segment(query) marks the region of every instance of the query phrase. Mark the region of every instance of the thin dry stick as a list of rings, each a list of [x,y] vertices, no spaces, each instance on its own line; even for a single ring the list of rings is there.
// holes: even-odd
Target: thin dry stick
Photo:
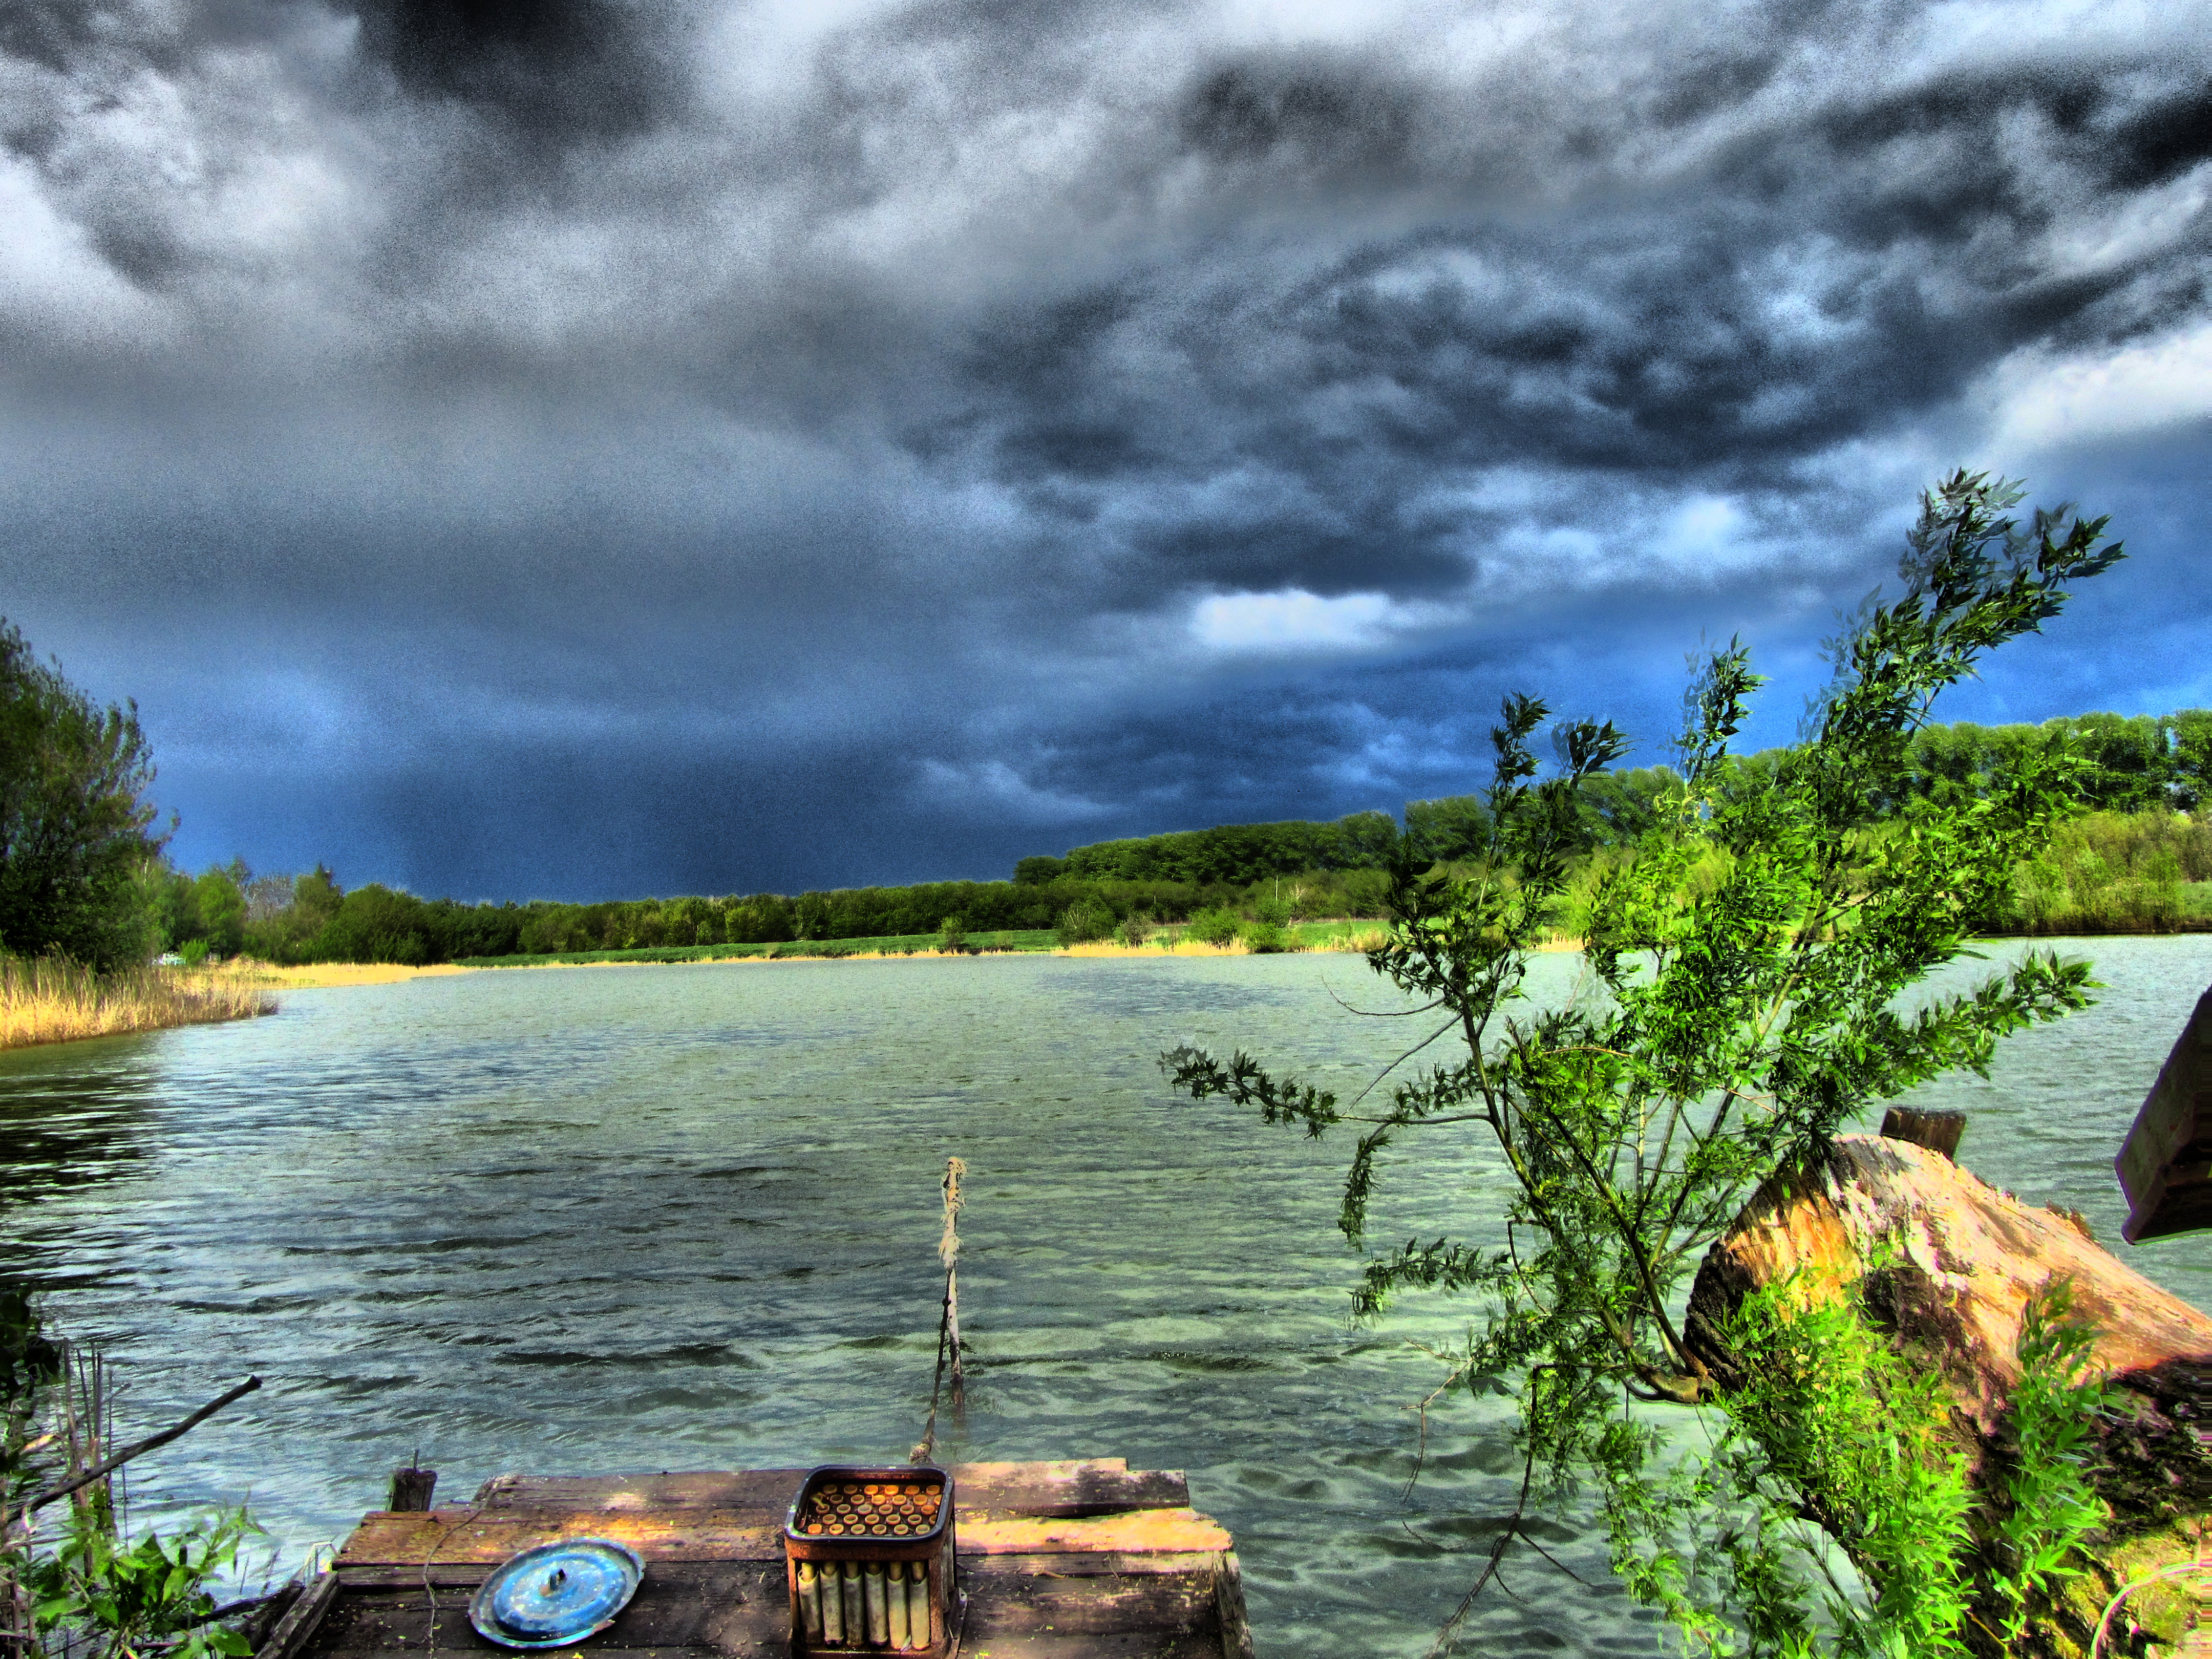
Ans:
[[[957,1265],[959,1246],[955,1218],[963,1204],[959,1181],[966,1168],[963,1159],[949,1157],[943,1182],[945,1224],[938,1251],[946,1271],[946,1285],[941,1305],[939,1340],[931,1403],[923,1437],[909,1454],[910,1463],[927,1463],[933,1454],[937,1419],[949,1351],[953,1373],[953,1399],[957,1422],[964,1419],[964,1371],[960,1359],[957,1294]]]
[[[21,1508],[26,1516],[102,1478],[145,1452],[171,1443],[226,1406],[262,1386],[260,1377],[252,1375],[245,1382],[203,1407],[170,1429],[126,1447],[78,1474],[29,1498]]]
[[[957,1281],[957,1264],[960,1245],[956,1220],[963,1203],[960,1181],[965,1171],[964,1161],[956,1156],[948,1158],[944,1184],[944,1226],[939,1247],[939,1255],[946,1270],[945,1328],[951,1375],[951,1399],[957,1423],[964,1416],[964,1368],[962,1356]]]

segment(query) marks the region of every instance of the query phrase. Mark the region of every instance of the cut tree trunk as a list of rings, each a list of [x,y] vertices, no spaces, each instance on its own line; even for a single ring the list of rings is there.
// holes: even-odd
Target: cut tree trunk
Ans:
[[[2029,1205],[1986,1183],[1941,1154],[1899,1140],[1847,1135],[1819,1165],[1768,1182],[1700,1267],[1688,1310],[1688,1341],[1725,1385],[1739,1371],[1722,1332],[1747,1292],[1794,1274],[1805,1295],[1856,1297],[1871,1321],[1917,1361],[1939,1367],[1949,1385],[1958,1437],[1978,1483],[1994,1475],[2006,1452],[2008,1401],[2021,1376],[2015,1350],[2026,1305],[2057,1279],[2072,1282],[2074,1311],[2097,1328],[2094,1373],[2118,1388],[2126,1407],[2100,1426],[2100,1490],[2114,1511],[2108,1530],[2089,1540],[2094,1562],[2021,1652],[2069,1659],[2087,1654],[2103,1607],[2119,1589],[2151,1571],[2201,1562],[2206,1570],[2168,1577],[2128,1597],[2106,1637],[2105,1654],[2178,1653],[2199,1623],[2212,1635],[2212,1607],[2198,1604],[2212,1586],[2212,1319],[2102,1250],[2078,1216]],[[1970,1629],[1969,1640],[1984,1655],[2001,1651],[1985,1633]]]

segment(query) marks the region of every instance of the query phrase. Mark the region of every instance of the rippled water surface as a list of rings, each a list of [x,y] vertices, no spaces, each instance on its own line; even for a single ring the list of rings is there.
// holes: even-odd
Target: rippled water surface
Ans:
[[[1516,1475],[1497,1406],[1448,1405],[1432,1422],[1425,1475],[1408,1497],[1417,1406],[1437,1372],[1413,1341],[1449,1340],[1465,1322],[1449,1305],[1412,1306],[1373,1330],[1342,1322],[1353,1265],[1332,1224],[1346,1150],[1166,1096],[1153,1057],[1178,1041],[1249,1048],[1353,1087],[1410,1040],[1407,1023],[1351,1016],[1329,993],[1374,1009],[1402,1006],[1351,956],[1146,960],[1022,957],[499,972],[289,994],[273,1019],[0,1056],[0,1270],[46,1285],[57,1323],[125,1362],[125,1432],[165,1423],[251,1370],[269,1387],[153,1459],[134,1489],[138,1511],[247,1493],[289,1564],[380,1502],[386,1472],[419,1449],[454,1498],[495,1473],[769,1466],[905,1455],[926,1413],[937,1327],[937,1177],[949,1152],[970,1164],[962,1304],[975,1366],[966,1431],[943,1455],[1009,1459],[1102,1455],[1189,1471],[1195,1502],[1237,1532],[1261,1650],[1270,1656],[1417,1654],[1456,1600]],[[2095,1012],[2013,1040],[1989,1085],[1970,1078],[1927,1091],[1973,1114],[1961,1160],[2027,1198],[2079,1207],[2112,1241],[2123,1211],[2110,1159],[2212,967],[2212,938],[2079,942],[2109,986]],[[1655,1632],[1609,1585],[1593,1537],[1561,1524],[1549,1546],[1595,1587],[1523,1565],[1479,1612],[1477,1646],[1486,1652],[1655,1652]],[[1374,1236],[1388,1240],[1494,1215],[1491,1155],[1472,1134],[1413,1143],[1390,1169]],[[2122,1254],[2198,1305],[2212,1305],[2212,1254],[2199,1234]],[[1540,989],[1564,995],[1579,964],[1562,956],[1540,963]]]

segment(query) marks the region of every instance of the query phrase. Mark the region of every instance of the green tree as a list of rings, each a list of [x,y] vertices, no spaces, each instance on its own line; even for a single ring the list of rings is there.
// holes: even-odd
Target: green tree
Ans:
[[[2065,583],[2100,574],[2121,556],[2096,520],[2040,511],[2025,532],[2008,514],[2018,489],[1962,471],[1928,494],[1903,567],[1905,594],[1872,610],[1835,643],[1837,678],[1808,720],[1808,741],[1759,767],[1731,767],[1727,751],[1760,681],[1738,643],[1712,654],[1689,689],[1678,777],[1630,857],[1607,872],[1593,900],[1586,957],[1600,994],[1546,1010],[1522,1002],[1522,981],[1566,890],[1583,785],[1626,747],[1611,724],[1577,722],[1555,733],[1561,767],[1546,780],[1530,744],[1547,711],[1533,698],[1508,697],[1497,729],[1488,839],[1465,878],[1435,871],[1409,850],[1393,865],[1389,936],[1370,964],[1419,1000],[1460,1052],[1395,1085],[1386,1108],[1359,1114],[1315,1085],[1184,1048],[1162,1056],[1175,1086],[1198,1099],[1218,1094],[1316,1135],[1347,1121],[1361,1127],[1343,1192],[1340,1228],[1358,1245],[1383,1158],[1403,1137],[1481,1133],[1498,1146],[1510,1184],[1505,1241],[1417,1240],[1369,1260],[1354,1304],[1370,1316],[1409,1287],[1474,1295],[1486,1317],[1453,1362],[1457,1381],[1513,1391],[1529,1476],[1523,1503],[1558,1502],[1594,1480],[1624,1582],[1697,1644],[1778,1654],[1809,1650],[1805,1583],[1709,1504],[1716,1493],[1778,1493],[1816,1506],[1781,1447],[1726,1479],[1698,1449],[1723,1443],[1716,1424],[1673,1441],[1651,1407],[1717,1407],[1723,1383],[1679,1322],[1686,1280],[1760,1179],[1812,1155],[1865,1109],[1958,1066],[1984,1072],[2000,1036],[2086,1006],[2087,967],[2035,953],[1972,989],[1900,1014],[1899,994],[1954,957],[2008,900],[2015,858],[2039,848],[2078,797],[2081,763],[2062,751],[2022,757],[1997,794],[1946,803],[1912,792],[1911,742],[1935,698],[1991,648],[2039,627],[2066,602]],[[1871,1546],[1852,1553],[1875,1597],[1846,1645],[1855,1650],[1952,1651],[1960,1600]],[[1900,1513],[1938,1503],[1926,1481],[1897,1490]],[[1686,878],[1717,861],[1718,880]]]
[[[27,957],[57,953],[105,972],[143,957],[152,947],[154,922],[144,879],[161,843],[147,833],[155,811],[145,797],[155,771],[134,704],[101,708],[65,679],[58,663],[39,663],[18,629],[0,618],[0,948]]]
[[[1487,845],[1491,826],[1487,810],[1480,795],[1463,795],[1407,802],[1405,811],[1406,837],[1413,854],[1436,862],[1448,862],[1463,858]]]
[[[393,963],[416,967],[440,958],[435,932],[426,903],[411,895],[371,883],[344,895],[331,920],[312,941],[309,949],[315,959],[362,963]]]
[[[192,878],[182,872],[167,867],[165,863],[149,870],[146,884],[157,940],[164,951],[174,951],[203,937],[203,928],[198,907],[198,894]]]
[[[211,952],[226,957],[237,954],[244,942],[246,907],[245,887],[252,877],[242,862],[234,860],[231,866],[212,866],[192,882],[192,890],[200,926],[196,937],[204,941]]]

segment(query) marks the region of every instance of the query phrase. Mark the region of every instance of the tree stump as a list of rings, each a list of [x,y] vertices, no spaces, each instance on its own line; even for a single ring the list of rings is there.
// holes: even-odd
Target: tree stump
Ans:
[[[1966,1116],[1963,1112],[1929,1110],[1904,1107],[1892,1107],[1886,1113],[1880,1132],[1884,1138],[1899,1139],[1923,1146],[1954,1159],[1966,1125]]]
[[[1850,1135],[1838,1139],[1822,1164],[1767,1182],[1700,1267],[1687,1313],[1686,1340],[1726,1386],[1736,1365],[1720,1331],[1748,1291],[1794,1273],[1808,1295],[1856,1296],[1869,1319],[1916,1359],[1940,1367],[1952,1398],[1955,1431],[1978,1483],[2005,1456],[2008,1401],[2021,1376],[2015,1352],[2026,1305],[2056,1279],[2071,1280],[2075,1313],[2097,1328],[2093,1371],[2120,1389],[2127,1407],[2101,1425],[2100,1492],[2114,1510],[2108,1530],[2089,1540],[2096,1567],[2076,1582],[2027,1652],[2063,1659],[2086,1655],[2106,1600],[2148,1571],[2203,1560],[2207,1568],[2134,1593],[2114,1620],[2106,1654],[2142,1654],[2147,1639],[2172,1652],[2196,1620],[2197,1585],[2212,1583],[2212,1318],[2149,1281],[2096,1245],[2075,1216],[2031,1206],[1981,1181],[1941,1154],[1899,1139]]]

